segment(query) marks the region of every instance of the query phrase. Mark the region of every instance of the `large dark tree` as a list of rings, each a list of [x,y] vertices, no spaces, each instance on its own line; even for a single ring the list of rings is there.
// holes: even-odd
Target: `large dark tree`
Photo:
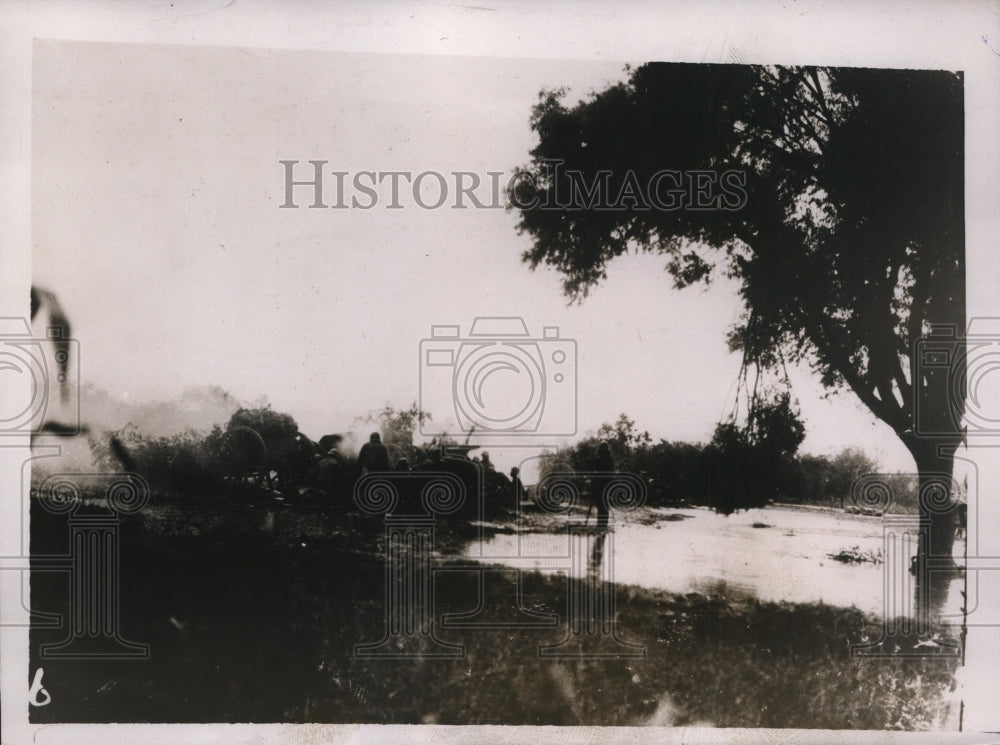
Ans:
[[[745,312],[729,341],[764,370],[790,361],[808,363],[830,390],[849,389],[904,442],[921,473],[922,513],[932,526],[924,551],[948,554],[952,542],[947,512],[954,449],[961,439],[964,369],[959,354],[951,366],[926,367],[913,346],[938,323],[964,329],[963,91],[961,74],[933,71],[650,64],[629,71],[629,79],[568,107],[561,92],[543,92],[530,120],[539,142],[510,197],[520,213],[519,229],[534,241],[523,257],[530,266],[549,265],[563,273],[565,294],[578,301],[602,278],[614,257],[638,251],[662,254],[676,288],[710,280],[718,270],[739,280]]]

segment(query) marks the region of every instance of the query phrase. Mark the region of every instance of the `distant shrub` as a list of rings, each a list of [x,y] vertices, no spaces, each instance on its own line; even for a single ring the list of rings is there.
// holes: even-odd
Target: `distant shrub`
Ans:
[[[222,481],[213,468],[213,464],[218,460],[217,444],[221,436],[221,430],[217,427],[207,435],[203,431],[190,430],[167,436],[155,436],[142,433],[132,424],[106,435],[92,444],[92,450],[99,465],[105,468],[122,467],[136,471],[157,488],[184,492],[213,490],[221,487]],[[122,456],[130,462],[119,465]]]
[[[766,408],[752,427],[742,427],[730,422],[718,425],[710,444],[662,441],[652,444],[647,434],[636,429],[633,421],[622,415],[614,425],[603,425],[598,432],[574,445],[541,455],[540,478],[557,471],[589,471],[601,439],[608,442],[619,470],[629,471],[642,476],[648,488],[648,503],[655,506],[705,505],[727,514],[735,510],[764,505],[771,500],[839,507],[850,499],[852,483],[863,475],[878,471],[878,463],[856,448],[848,448],[832,458],[824,455],[795,454],[804,432],[790,403],[781,397]],[[907,511],[909,502],[916,508],[915,486],[901,477],[891,484],[899,498],[894,503],[893,511]]]

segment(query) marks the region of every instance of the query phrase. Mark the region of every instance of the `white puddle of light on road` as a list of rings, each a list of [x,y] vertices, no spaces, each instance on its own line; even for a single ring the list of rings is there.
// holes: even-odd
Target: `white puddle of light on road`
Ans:
[[[613,528],[613,582],[679,593],[728,590],[736,594],[753,596],[763,601],[828,604],[843,607],[854,606],[867,613],[883,614],[883,563],[843,563],[828,556],[855,549],[862,554],[880,555],[883,549],[883,528],[880,519],[835,514],[828,511],[765,507],[724,516],[705,509],[657,510],[660,515],[680,514],[686,519],[660,520],[650,525],[620,520]],[[503,534],[467,548],[467,558],[549,572],[570,571],[568,533]],[[945,608],[958,608],[960,583],[951,583],[955,599],[949,598]],[[605,574],[612,557],[605,551]],[[755,522],[769,527],[753,527]]]

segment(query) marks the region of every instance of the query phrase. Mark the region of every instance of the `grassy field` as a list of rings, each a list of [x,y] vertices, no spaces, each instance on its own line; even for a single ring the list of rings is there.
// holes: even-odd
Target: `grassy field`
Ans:
[[[441,640],[466,645],[463,659],[371,660],[353,656],[354,644],[379,640],[385,627],[382,523],[335,510],[173,502],[124,519],[121,528],[121,631],[126,638],[151,645],[149,660],[95,661],[37,660],[38,644],[64,639],[65,630],[33,629],[31,639],[33,666],[42,665],[53,704],[30,712],[35,722],[286,722],[577,725],[708,725],[728,727],[923,729],[955,726],[954,679],[957,659],[851,658],[849,644],[880,636],[881,621],[855,610],[819,605],[774,604],[730,597],[723,591],[676,596],[632,586],[617,587],[618,636],[647,646],[645,659],[540,660],[537,646],[565,637],[566,577],[524,573],[524,605],[560,615],[560,626],[547,629],[438,629]],[[436,614],[469,611],[477,601],[476,571],[438,571],[435,581]],[[66,520],[32,508],[32,551],[66,552]],[[32,605],[40,611],[66,612],[66,575],[43,573],[32,578]],[[462,544],[468,528],[442,529],[442,544],[454,549]],[[498,613],[514,599],[504,593],[488,595],[486,611]]]

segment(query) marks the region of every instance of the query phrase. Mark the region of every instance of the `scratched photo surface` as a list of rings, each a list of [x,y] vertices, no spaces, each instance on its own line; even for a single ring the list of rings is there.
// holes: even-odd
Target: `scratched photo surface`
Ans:
[[[964,79],[959,71],[464,58],[36,40],[33,47],[32,328],[40,363],[57,372],[46,411],[36,413],[31,492],[30,665],[50,701],[30,708],[31,722],[230,722],[765,727],[928,730],[960,727],[963,675],[980,661],[966,657],[966,547],[978,476],[963,453],[965,350]]]

